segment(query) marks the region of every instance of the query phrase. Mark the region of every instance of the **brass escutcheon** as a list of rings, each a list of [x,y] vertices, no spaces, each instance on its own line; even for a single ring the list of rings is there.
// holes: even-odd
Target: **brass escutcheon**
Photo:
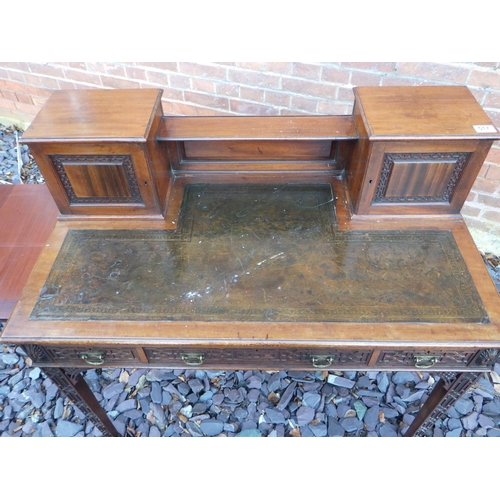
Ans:
[[[314,368],[327,368],[331,365],[334,360],[334,356],[324,355],[311,355],[310,359]]]
[[[438,362],[439,358],[438,356],[414,356],[414,361],[415,361],[414,365],[416,368],[423,369],[427,369],[432,367]]]
[[[86,362],[88,364],[94,366],[98,366],[103,364],[105,359],[105,354],[104,352],[94,351],[87,351],[89,352],[84,352],[80,353],[80,358]]]
[[[181,353],[180,355],[182,360],[186,365],[193,366],[198,366],[202,364],[203,364],[205,358],[205,354],[191,353]]]

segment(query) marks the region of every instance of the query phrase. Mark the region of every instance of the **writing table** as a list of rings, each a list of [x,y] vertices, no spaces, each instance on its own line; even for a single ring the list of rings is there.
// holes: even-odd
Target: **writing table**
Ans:
[[[491,369],[500,353],[500,298],[459,212],[492,141],[500,136],[466,88],[355,88],[356,103],[352,117],[262,117],[186,118],[162,116],[159,91],[76,91],[55,93],[25,135],[61,213],[0,340],[22,345],[36,366],[40,367],[106,435],[118,435],[81,375],[88,366],[290,370],[420,370],[437,372],[441,378],[405,435],[424,435],[441,414],[474,383],[481,373]],[[490,131],[477,132],[472,125],[481,125]]]

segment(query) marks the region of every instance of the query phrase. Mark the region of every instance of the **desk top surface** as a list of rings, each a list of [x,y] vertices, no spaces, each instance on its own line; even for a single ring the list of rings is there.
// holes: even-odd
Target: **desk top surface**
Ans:
[[[500,343],[498,294],[479,256],[463,249],[474,245],[462,223],[439,229],[432,226],[394,230],[387,227],[344,230],[337,217],[331,184],[285,184],[279,185],[193,184],[186,187],[177,231],[163,230],[158,223],[139,228],[119,224],[112,227],[87,223],[60,223],[3,335],[9,340],[28,338],[47,341],[160,342],[178,339],[234,340],[343,341],[375,342],[379,341],[486,342]]]

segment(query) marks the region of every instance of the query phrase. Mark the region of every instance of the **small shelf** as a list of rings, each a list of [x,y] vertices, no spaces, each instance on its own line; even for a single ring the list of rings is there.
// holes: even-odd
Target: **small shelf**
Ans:
[[[217,117],[163,117],[156,138],[160,141],[217,140],[325,140],[356,140],[358,136],[353,117],[349,115],[342,116],[295,116],[257,117],[239,117],[235,116]]]

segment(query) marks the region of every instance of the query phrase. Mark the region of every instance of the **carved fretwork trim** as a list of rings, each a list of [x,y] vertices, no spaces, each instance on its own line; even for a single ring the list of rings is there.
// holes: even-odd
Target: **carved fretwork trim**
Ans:
[[[39,363],[48,362],[52,361],[46,350],[40,346],[36,345],[29,344],[27,345],[23,345],[22,347],[25,351],[28,357],[35,363]]]
[[[49,155],[60,178],[70,203],[102,204],[121,203],[143,203],[131,156],[129,155],[69,155],[65,156],[57,155]],[[122,167],[124,169],[129,186],[131,195],[118,197],[78,197],[73,188],[64,168],[65,164],[74,165],[114,165]]]
[[[469,157],[471,153],[386,153],[384,157],[384,161],[379,181],[374,199],[374,203],[419,203],[426,202],[430,203],[449,202]],[[396,161],[418,162],[449,162],[453,161],[455,165],[449,181],[442,195],[440,196],[401,196],[387,197],[385,196],[389,182],[390,176]]]
[[[486,349],[481,352],[478,356],[475,363],[479,366],[487,366],[492,365],[496,362],[500,355],[500,349]]]

